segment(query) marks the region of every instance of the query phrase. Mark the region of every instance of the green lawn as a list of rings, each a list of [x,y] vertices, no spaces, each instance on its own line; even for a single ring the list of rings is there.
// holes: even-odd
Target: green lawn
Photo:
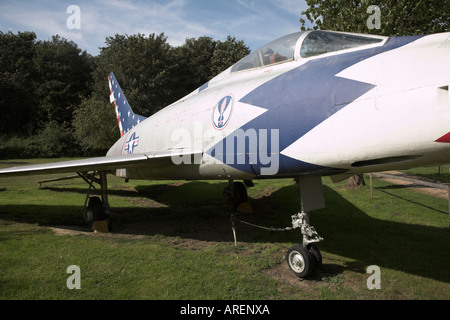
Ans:
[[[221,193],[227,183],[222,181],[131,181],[127,183],[115,177],[108,177],[113,224],[113,232],[106,234],[89,232],[60,235],[51,230],[51,226],[67,226],[72,229],[84,229],[82,209],[88,185],[80,179],[55,182],[38,189],[38,181],[58,176],[0,178],[0,299],[162,299],[173,300],[196,299],[240,300],[295,299],[450,299],[450,241],[448,207],[447,201],[374,179],[374,200],[370,199],[370,186],[352,189],[346,187],[345,183],[333,184],[329,178],[323,178],[327,208],[311,213],[311,223],[325,240],[318,245],[323,255],[323,268],[315,272],[309,280],[296,279],[288,270],[284,258],[287,249],[301,240],[301,231],[271,232],[241,224],[237,225],[238,248],[234,247],[230,223],[230,211]],[[255,181],[255,187],[248,190],[254,214],[239,215],[240,219],[260,225],[278,227],[290,226],[290,216],[298,211],[297,188],[291,179]],[[79,266],[81,274],[81,290],[69,290],[66,285],[69,275],[66,271],[71,264]],[[369,290],[366,285],[369,275],[365,270],[372,265],[380,266],[381,274],[381,289]],[[24,160],[0,162],[3,167],[31,162]]]

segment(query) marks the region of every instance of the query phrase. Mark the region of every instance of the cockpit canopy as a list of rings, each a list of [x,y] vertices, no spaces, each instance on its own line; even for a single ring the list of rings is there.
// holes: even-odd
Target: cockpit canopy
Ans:
[[[239,61],[232,67],[231,72],[235,72],[245,70],[256,68],[273,64],[280,62],[293,60],[294,58],[295,47],[298,40],[300,36],[303,32],[297,32],[277,39],[267,44],[255,51],[250,54]]]
[[[275,64],[288,61],[295,60],[295,51],[298,41],[301,39],[300,57],[306,58],[332,52],[373,44],[379,43],[383,41],[386,37],[326,31],[303,31],[290,34],[275,40],[265,45],[242,59],[232,66],[231,73]],[[307,33],[305,37],[301,36]]]
[[[315,31],[308,34],[303,41],[300,52],[301,57],[305,58],[322,54],[332,52],[348,49],[381,42],[384,38],[376,38],[354,34],[332,32],[326,31]]]

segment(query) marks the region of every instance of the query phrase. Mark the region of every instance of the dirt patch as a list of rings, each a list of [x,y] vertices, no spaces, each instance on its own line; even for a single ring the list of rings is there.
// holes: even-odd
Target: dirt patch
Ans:
[[[86,235],[93,234],[93,233],[90,229],[86,227],[66,226],[56,226],[54,227],[49,227],[54,233],[54,234],[58,236],[67,235],[72,235],[72,236],[81,234]]]
[[[53,231],[56,236],[74,236],[81,235],[101,237],[112,238],[118,238],[122,237],[129,238],[136,238],[140,239],[144,238],[144,235],[127,234],[119,233],[105,233],[94,231],[87,227],[67,226],[53,226],[48,228]]]
[[[217,242],[198,240],[190,239],[183,239],[176,237],[175,238],[171,238],[169,241],[170,244],[176,247],[186,249],[192,251],[202,250],[211,247],[216,246]]]
[[[108,233],[104,233],[92,231],[86,227],[62,226],[57,226],[53,227],[48,228],[53,231],[56,236],[74,236],[81,235],[104,238],[110,238],[143,239],[147,237],[158,237],[158,235],[151,235],[132,233],[116,233],[112,232]],[[175,236],[168,236],[164,238],[167,242],[174,246],[193,251],[202,250],[209,247],[215,246],[219,242],[212,241],[192,239],[186,238],[182,238]]]
[[[269,197],[274,191],[278,190],[277,189],[271,186],[269,186],[265,188],[257,194],[252,197],[255,199],[259,199],[267,197]]]
[[[169,206],[156,201],[149,198],[132,198],[130,201],[135,205],[142,207],[149,208],[160,208],[167,207]]]
[[[285,284],[300,287],[309,287],[317,281],[312,280],[312,281],[300,278],[295,275],[290,269],[287,263],[282,263],[272,268],[263,271],[264,274],[280,281]]]
[[[416,176],[407,175],[397,171],[388,171],[384,173],[392,177],[380,177],[379,179],[386,181],[393,184],[400,185],[416,190],[422,193],[426,194],[445,199],[448,199],[448,190],[444,189],[429,187],[421,185],[420,182],[421,181],[437,183],[436,181],[432,181]],[[416,182],[407,181],[400,178],[405,177],[418,180]]]
[[[323,279],[327,279],[326,275],[320,270],[315,270],[308,279],[298,278],[290,269],[287,263],[285,262],[270,269],[263,271],[263,275],[264,274],[270,277],[279,281],[280,283],[278,290],[283,291],[289,291],[289,288],[296,288],[301,290],[308,298],[315,299],[321,288],[326,288],[332,286],[331,284]]]

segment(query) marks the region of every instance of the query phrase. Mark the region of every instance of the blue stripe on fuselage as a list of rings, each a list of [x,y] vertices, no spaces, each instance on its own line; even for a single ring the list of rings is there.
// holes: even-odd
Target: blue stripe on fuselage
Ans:
[[[373,88],[372,84],[342,78],[335,76],[340,72],[361,61],[383,52],[397,48],[418,39],[420,36],[412,37],[395,37],[388,40],[384,46],[327,57],[314,59],[297,68],[287,72],[267,82],[250,92],[239,101],[267,109],[265,113],[242,126],[236,136],[254,130],[257,134],[257,149],[246,142],[245,149],[247,161],[239,161],[237,149],[237,142],[240,138],[235,138],[235,143],[228,145],[233,150],[227,150],[227,142],[222,141],[206,152],[221,161],[232,154],[234,158],[224,162],[241,171],[258,175],[262,168],[268,167],[267,162],[263,164],[260,160],[261,153],[280,152],[296,141],[326,119],[343,108],[347,105]],[[296,160],[280,154],[278,161],[279,168],[278,175],[288,175],[296,173],[316,171],[323,174],[328,170],[334,173],[336,169],[326,168]],[[278,150],[271,150],[271,130],[278,130],[279,138]],[[260,129],[267,129],[267,145],[260,144]],[[258,155],[252,159],[252,150],[258,150]],[[278,138],[278,134],[273,136]]]

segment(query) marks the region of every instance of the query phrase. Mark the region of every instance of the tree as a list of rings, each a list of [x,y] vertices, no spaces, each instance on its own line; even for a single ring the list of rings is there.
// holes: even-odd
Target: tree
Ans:
[[[83,100],[74,113],[73,126],[75,139],[82,148],[84,152],[92,154],[104,154],[113,144],[117,140],[119,131],[117,125],[117,120],[114,113],[114,108],[112,108],[109,102],[105,102],[92,97]]]
[[[198,39],[192,38],[186,38],[184,45],[177,47],[173,49],[174,56],[176,63],[176,70],[175,75],[179,88],[176,94],[177,98],[180,98],[191,92],[201,86],[211,78],[211,63],[217,43],[211,37],[199,37]]]
[[[211,77],[215,76],[246,56],[250,53],[250,49],[245,45],[244,41],[240,40],[236,40],[235,37],[227,36],[227,40],[223,42],[218,40],[216,43],[216,47],[211,62]]]
[[[38,100],[39,110],[37,116],[43,124],[43,128],[47,122],[55,122],[61,125],[65,123],[70,124],[75,106],[80,104],[82,99],[90,94],[92,82],[92,58],[84,51],[82,52],[74,42],[67,40],[56,35],[52,37],[52,41],[39,41],[36,46],[35,53],[33,58],[35,73],[36,71],[35,95]]]
[[[186,39],[185,44],[174,49],[175,61],[177,68],[175,74],[177,81],[177,86],[179,89],[176,93],[177,98],[180,98],[196,89],[250,53],[249,49],[242,40],[238,41],[234,37],[228,36],[226,41],[217,41],[209,37],[191,38]]]
[[[36,41],[36,35],[31,32],[20,32],[16,35],[11,32],[5,34],[0,32],[0,69],[2,73],[0,80],[0,106],[2,111],[0,118],[0,130],[3,139],[2,146],[4,156],[52,157],[73,154],[78,149],[74,142],[71,125],[73,109],[86,96],[91,92],[93,60],[86,52],[79,49],[76,44],[58,36],[54,36],[51,41]]]
[[[314,29],[343,31],[347,32],[368,33],[390,36],[413,35],[432,33],[445,32],[449,31],[449,15],[450,5],[449,1],[435,0],[379,0],[374,2],[366,0],[306,0],[309,8],[301,13],[311,22],[315,25]],[[373,13],[373,7],[368,7],[375,4],[380,10],[380,29],[369,29],[367,25],[367,21]],[[302,30],[305,30],[305,20],[301,17]]]
[[[35,99],[33,82],[36,77],[33,62],[36,43],[35,44],[36,36],[34,32],[20,32],[16,35],[9,31],[8,33],[4,33],[0,32],[0,93],[0,132],[5,133],[19,133],[24,132],[30,134],[36,129],[36,124],[35,117],[37,100]]]
[[[108,101],[109,91],[107,79],[109,73],[113,72],[120,84],[134,112],[143,116],[149,116],[164,107],[168,105],[171,100],[171,92],[173,85],[171,75],[174,66],[171,51],[171,46],[167,43],[167,39],[162,32],[160,35],[151,34],[147,37],[141,34],[133,35],[116,35],[106,39],[107,46],[102,48],[100,54],[97,58],[97,67],[94,73],[94,97],[99,100],[106,102]]]

